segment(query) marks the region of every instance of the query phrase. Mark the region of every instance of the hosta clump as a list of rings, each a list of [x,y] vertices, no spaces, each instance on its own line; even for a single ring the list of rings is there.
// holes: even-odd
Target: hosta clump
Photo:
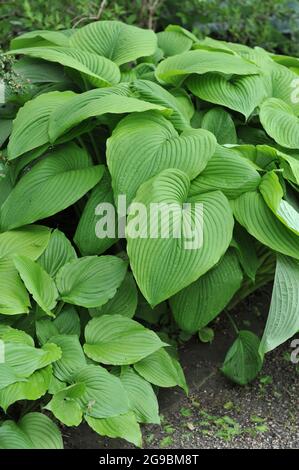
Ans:
[[[228,310],[260,286],[274,280],[272,300],[262,339],[247,329],[239,332],[222,365],[223,373],[239,384],[247,384],[262,368],[263,356],[299,331],[299,221],[298,206],[299,158],[299,104],[298,81],[299,59],[268,54],[265,50],[208,39],[201,40],[176,25],[159,34],[116,22],[101,21],[70,31],[37,31],[15,38],[6,57],[17,56],[12,71],[27,84],[24,93],[5,87],[5,103],[0,110],[1,177],[0,182],[0,337],[1,341],[0,400],[3,422],[0,428],[0,448],[58,448],[63,445],[58,425],[77,426],[84,421],[101,436],[121,437],[141,446],[141,423],[159,423],[157,388],[179,386],[187,392],[186,382],[173,346],[175,338],[196,334],[206,342],[213,336],[209,325],[224,309]],[[158,224],[153,226],[154,236],[139,236],[152,223],[149,215],[152,204],[171,204],[174,212],[167,225],[181,237],[161,236]],[[123,212],[122,198],[138,212]],[[189,245],[191,232],[199,243]],[[165,217],[159,223],[165,229]],[[202,213],[195,210],[199,203]]]

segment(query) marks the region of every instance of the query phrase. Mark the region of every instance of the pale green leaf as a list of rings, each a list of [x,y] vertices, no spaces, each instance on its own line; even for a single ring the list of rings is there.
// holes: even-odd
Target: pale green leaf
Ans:
[[[167,353],[165,349],[162,348],[135,364],[134,365],[135,370],[145,379],[149,382],[160,387],[169,387],[180,386],[188,394],[188,387],[185,380],[184,373],[178,361]]]
[[[225,196],[218,190],[188,199],[188,194],[190,187],[190,181],[187,175],[179,170],[169,169],[162,172],[141,186],[134,201],[143,204],[147,211],[138,213],[139,205],[137,209],[137,216],[130,214],[127,224],[127,248],[132,270],[137,283],[142,293],[149,303],[154,306],[173,295],[196,280],[216,264],[227,249],[232,237],[233,219],[229,204]],[[152,217],[149,208],[152,203],[158,203],[158,217]],[[138,221],[139,232],[148,236],[141,238],[136,237],[134,231]],[[161,205],[168,213],[163,215],[163,231],[160,226]],[[187,212],[184,204],[190,202]]]
[[[154,113],[144,113],[140,115],[132,114],[123,119],[118,125],[107,142],[107,161],[112,180],[112,185],[115,196],[125,194],[128,204],[132,201],[140,185],[163,170],[170,168],[177,168],[183,171],[193,180],[205,167],[215,151],[216,139],[210,132],[199,129],[184,130],[180,136],[170,122],[162,116]]]
[[[260,339],[252,332],[243,330],[239,332],[237,339],[234,342],[227,353],[221,371],[229,378],[233,381],[241,385],[244,385],[253,380],[261,369],[262,363],[258,350],[259,350]]]
[[[289,339],[299,331],[299,292],[298,288],[299,270],[299,265],[298,261],[286,256],[277,255],[277,262],[271,302],[269,314],[260,346],[260,351],[261,355],[272,350]]]
[[[84,348],[86,355],[95,361],[105,364],[120,365],[125,365],[132,364],[153,353],[164,345],[156,334],[139,323],[126,317],[119,315],[106,315],[90,320],[85,329],[85,338],[86,342]]]
[[[243,277],[238,261],[237,256],[232,252],[228,251],[217,265],[196,281],[170,299],[170,304],[175,319],[180,328],[190,333],[194,333],[207,325],[224,309],[238,289],[240,288]]]
[[[53,280],[45,270],[38,264],[25,256],[15,255],[13,259],[16,268],[27,289],[37,303],[47,315],[53,316],[54,315],[52,311],[55,307],[57,303],[58,293],[57,289]]]
[[[127,266],[126,262],[117,257],[107,255],[99,257],[93,256],[80,258],[69,263],[62,267],[58,273],[56,279],[56,283],[61,297],[65,302],[89,308],[100,307],[115,295],[117,289],[125,277]]]
[[[91,416],[95,418],[106,418],[116,416],[120,414],[127,413],[129,410],[128,396],[119,378],[111,374],[105,369],[98,365],[88,365],[74,375],[74,383],[83,383],[85,386],[85,390],[82,396],[81,396],[76,399],[84,411],[85,415]]]
[[[122,438],[134,444],[138,447],[142,447],[142,436],[140,428],[135,416],[136,415],[132,412],[131,412],[117,416],[104,419],[93,418],[89,416],[85,416],[85,418],[90,427],[101,436],[107,436],[113,438]]]
[[[108,58],[119,65],[132,61],[140,57],[148,56],[154,53],[157,46],[157,40],[153,31],[149,30],[144,30],[140,28],[122,23],[118,21],[100,21],[94,22],[77,30],[70,38],[70,45],[75,48],[94,53]]]
[[[135,373],[133,369],[129,367],[122,367],[120,379],[128,395],[131,410],[135,413],[137,421],[143,423],[147,423],[160,424],[159,410],[157,398],[151,385],[136,373]]]
[[[64,209],[73,204],[98,183],[103,174],[104,168],[102,165],[90,166],[90,161],[88,156],[85,151],[73,144],[70,144],[59,148],[46,158],[39,162],[27,173],[23,176],[14,188],[2,206],[0,214],[2,230],[6,230],[24,225],[50,216]]]

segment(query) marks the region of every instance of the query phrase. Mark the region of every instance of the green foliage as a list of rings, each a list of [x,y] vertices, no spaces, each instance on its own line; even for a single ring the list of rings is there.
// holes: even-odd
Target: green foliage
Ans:
[[[141,424],[160,422],[155,387],[180,387],[188,394],[188,387],[177,355],[175,337],[182,341],[195,333],[203,343],[213,341],[212,320],[253,291],[274,279],[272,301],[262,340],[250,331],[238,331],[224,361],[221,372],[241,386],[254,379],[261,369],[264,355],[298,332],[299,229],[298,194],[299,175],[298,106],[296,91],[298,58],[275,56],[262,49],[207,38],[203,40],[179,26],[171,26],[159,34],[127,24],[104,20],[70,31],[34,31],[14,39],[5,60],[5,103],[0,109],[1,162],[0,171],[0,338],[5,360],[0,360],[0,448],[62,448],[62,438],[51,417],[66,426],[77,426],[84,421],[101,436],[121,437],[141,447]],[[220,433],[238,434],[240,428],[225,418],[217,423]],[[172,213],[151,221],[151,209],[155,203],[164,208],[171,204]],[[29,86],[18,88],[6,76],[7,70]],[[128,215],[122,211],[119,195],[131,203]],[[168,237],[160,231],[168,225]],[[102,239],[99,227],[107,231]],[[15,63],[6,58],[17,56]],[[197,212],[198,202],[204,214]],[[152,233],[145,231],[150,224]]]

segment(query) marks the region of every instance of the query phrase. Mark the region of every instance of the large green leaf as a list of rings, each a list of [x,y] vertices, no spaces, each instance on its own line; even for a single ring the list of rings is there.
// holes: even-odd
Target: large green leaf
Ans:
[[[27,289],[37,303],[46,314],[52,316],[54,315],[52,311],[55,307],[57,303],[58,293],[55,283],[48,273],[38,264],[25,256],[15,255],[13,259],[16,268]]]
[[[52,369],[50,365],[46,367],[36,371],[25,380],[19,381],[8,386],[0,390],[0,407],[6,412],[10,405],[20,400],[37,400],[47,393],[51,378],[52,374]]]
[[[214,134],[219,144],[232,144],[237,143],[237,138],[235,126],[234,122],[230,114],[222,108],[216,107],[209,110],[204,116],[202,120],[201,127],[204,129],[208,130]]]
[[[107,162],[112,178],[112,184],[115,196],[125,194],[129,203],[131,202],[141,184],[160,172],[168,168],[177,168],[183,171],[193,180],[205,167],[215,150],[216,139],[210,132],[200,129],[184,130],[180,136],[171,123],[163,116],[153,113],[144,113],[140,115],[131,114],[120,122],[107,142]]]
[[[294,149],[299,149],[299,119],[296,115],[291,106],[279,99],[271,98],[263,102],[260,111],[260,119],[262,124],[268,135],[274,139],[279,144],[287,148]]]
[[[140,57],[148,56],[154,53],[157,46],[157,40],[153,31],[139,28],[116,21],[98,21],[90,24],[79,29],[71,36],[70,41],[71,46],[82,50],[91,52],[108,58],[119,65],[132,61]]]
[[[63,382],[71,382],[75,374],[86,365],[86,359],[83,352],[78,336],[73,335],[61,334],[63,335],[52,336],[50,339],[51,343],[56,344],[62,350],[62,355],[60,359],[53,364],[53,372],[56,378],[57,378]]]
[[[88,156],[85,151],[73,144],[69,144],[59,148],[46,158],[39,162],[27,173],[23,176],[14,188],[4,203],[1,208],[0,215],[1,226],[2,230],[6,230],[24,225],[50,216],[62,210],[71,205],[79,199],[87,192],[96,185],[103,175],[104,168],[102,165],[90,166],[90,161]]]
[[[38,260],[39,265],[53,277],[55,277],[60,268],[68,262],[72,260],[77,258],[75,250],[68,239],[66,237],[62,231],[56,229],[52,232],[49,243],[46,249],[42,255]]]
[[[259,189],[265,201],[268,206],[281,222],[285,225],[297,235],[299,235],[299,212],[287,201],[283,199],[283,190],[280,184],[279,179],[275,171],[271,171],[266,174],[262,179]]]
[[[75,384],[68,387],[62,389],[55,394],[51,400],[46,406],[45,408],[53,413],[54,415],[59,421],[68,426],[77,426],[82,422],[83,413],[80,405],[75,399],[83,395],[85,388],[85,384]]]
[[[245,227],[248,232],[259,241],[273,250],[292,257],[299,259],[299,237],[282,223],[278,219],[268,207],[264,200],[262,195],[256,192],[249,192],[232,201],[232,203],[235,217],[241,225]]]
[[[89,416],[85,416],[85,418],[90,427],[101,436],[107,436],[113,438],[122,438],[134,444],[139,447],[143,446],[142,445],[142,434],[134,413],[129,411],[128,413],[124,414],[114,417],[103,419],[94,418]]]
[[[225,307],[239,288],[240,288],[243,277],[238,261],[237,257],[234,253],[229,251],[224,256],[218,265],[217,265],[189,286],[176,294],[170,301],[171,308],[175,319],[180,328],[190,333],[194,333],[204,327],[218,315]]]
[[[62,437],[59,428],[44,414],[36,412],[26,414],[18,423],[16,423],[10,420],[4,422],[0,428],[0,449],[63,449],[63,444]]]
[[[13,122],[13,127],[8,146],[8,159],[12,160],[29,151],[45,144],[49,142],[48,129],[49,117],[53,110],[57,108],[60,104],[64,106],[75,94],[70,91],[61,92],[53,91],[54,92],[44,93],[28,102],[19,110],[15,119]]]
[[[299,265],[298,261],[286,256],[281,255],[277,255],[277,263],[270,309],[266,325],[259,349],[262,355],[267,352],[272,350],[296,334],[299,330],[299,292],[298,288],[299,270]]]
[[[104,87],[117,84],[120,80],[120,71],[116,64],[110,60],[92,53],[72,48],[60,47],[35,47],[33,48],[24,48],[10,51],[13,54],[23,54],[30,57],[42,59],[47,61],[54,62],[78,71],[82,73],[95,87]]]
[[[116,416],[129,412],[129,403],[127,394],[119,378],[111,374],[105,369],[98,365],[88,365],[75,374],[74,379],[74,383],[81,383],[85,385],[85,390],[82,396],[79,397],[75,400],[80,404],[86,415],[96,418],[106,418]]]
[[[190,182],[188,176],[179,170],[169,169],[162,172],[141,186],[134,201],[143,204],[141,213],[138,205],[136,209],[137,216],[132,214],[134,208],[131,206],[132,211],[127,224],[127,249],[133,274],[142,293],[149,303],[154,306],[173,295],[197,279],[217,263],[227,249],[232,237],[233,219],[229,204],[225,196],[220,192],[216,191],[197,196],[188,201],[188,194],[190,187]],[[158,210],[158,217],[151,217],[150,206],[154,202]],[[190,202],[187,217],[186,202]],[[161,230],[161,212],[163,216],[163,224]],[[134,234],[135,226],[138,226],[138,233]],[[138,234],[143,236],[138,238]]]
[[[220,190],[229,198],[235,198],[248,191],[256,190],[261,180],[261,179],[253,164],[229,148],[223,147],[218,145],[214,154],[203,171],[191,183],[189,194],[191,196],[215,190]]]
[[[138,294],[136,284],[133,276],[131,272],[127,272],[126,276],[120,286],[117,290],[115,296],[106,303],[101,307],[95,309],[89,310],[92,317],[102,316],[107,314],[118,315],[122,315],[129,318],[133,317],[136,311],[138,300]]]
[[[33,47],[46,46],[52,44],[59,46],[63,46],[67,47],[69,44],[69,39],[67,35],[63,32],[56,31],[42,30],[33,31],[27,32],[17,37],[12,40],[10,45],[12,49],[16,49],[28,47]]]
[[[106,204],[113,206],[114,202],[114,197],[111,185],[111,179],[108,172],[106,169],[101,180],[93,189],[80,218],[74,237],[74,241],[83,256],[101,254],[116,242],[117,238],[116,229],[113,237],[108,233],[104,238],[100,238],[97,228],[101,220],[104,224],[107,222],[106,228],[111,224],[115,228],[116,215],[115,210],[112,209],[112,221],[110,218],[110,211],[108,213]]]
[[[17,270],[10,259],[0,258],[0,314],[12,315],[29,313],[30,301],[28,293],[18,274]]]
[[[159,81],[175,85],[179,85],[189,74],[205,74],[209,72],[217,72],[228,75],[236,74],[237,75],[243,75],[258,74],[259,72],[258,68],[253,64],[245,60],[238,56],[227,54],[223,52],[214,52],[203,50],[193,50],[167,58],[158,65],[156,72],[156,76]]]
[[[261,77],[257,75],[248,76],[228,77],[218,74],[212,73],[208,73],[199,77],[195,75],[187,80],[187,86],[194,95],[206,101],[225,106],[244,115],[247,120],[256,107],[260,105],[267,96],[267,91]],[[238,57],[230,56],[226,55],[235,59]]]
[[[136,373],[135,373],[133,369],[129,367],[122,367],[120,379],[127,393],[129,398],[130,407],[135,414],[138,422],[147,423],[160,424],[159,410],[157,398],[151,385]]]
[[[253,380],[261,369],[262,365],[262,361],[258,351],[260,342],[259,338],[254,333],[244,330],[239,332],[238,336],[229,350],[225,358],[221,371],[229,378],[240,385],[244,385]]]
[[[188,96],[182,95],[189,105],[187,108],[183,105],[179,96],[171,93],[158,84],[148,80],[138,80],[134,80],[130,85],[131,90],[133,91],[135,96],[142,100],[172,109],[172,114],[168,117],[176,129],[183,130],[190,127],[190,117],[189,112],[191,108],[191,114],[194,112],[192,105],[192,103],[190,108],[190,102]]]
[[[171,114],[171,110],[162,106],[144,101],[138,99],[130,95],[131,93],[127,86],[120,85],[114,87],[102,89],[91,90],[73,97],[69,102],[68,105],[64,104],[58,107],[51,115],[48,129],[50,141],[53,142],[68,130],[85,120],[89,118],[101,116],[105,114],[123,114],[131,112],[142,112],[150,110],[162,111],[167,114]]]
[[[86,355],[95,361],[105,364],[120,365],[125,365],[132,364],[151,354],[160,348],[165,345],[154,332],[146,328],[139,323],[126,317],[119,315],[105,315],[100,317],[90,320],[85,329],[85,340],[84,351]]]
[[[96,256],[85,257],[72,261],[61,268],[57,275],[56,280],[57,286],[61,297],[65,302],[89,308],[100,307],[115,295],[117,289],[122,282],[125,276],[127,265],[123,260],[117,257],[107,255],[107,256],[96,257]]]
[[[159,350],[135,364],[134,365],[135,370],[145,379],[149,382],[160,387],[169,387],[180,386],[188,394],[188,389],[184,375],[184,373],[178,361],[167,353],[164,348],[159,349]]]

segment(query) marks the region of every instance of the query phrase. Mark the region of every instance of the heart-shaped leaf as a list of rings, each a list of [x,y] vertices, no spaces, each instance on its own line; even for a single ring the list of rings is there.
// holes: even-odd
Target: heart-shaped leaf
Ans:
[[[185,130],[180,136],[170,122],[161,115],[153,113],[144,113],[140,115],[131,114],[120,122],[107,142],[107,162],[112,178],[112,184],[115,196],[126,194],[128,203],[131,202],[141,184],[160,172],[168,168],[177,168],[183,171],[193,180],[205,167],[214,153],[216,145],[216,139],[210,132],[199,129]]]
[[[188,194],[190,187],[190,181],[187,175],[179,170],[170,169],[163,171],[140,187],[134,202],[141,203],[144,211],[139,212],[140,206],[136,207],[137,217],[131,214],[128,218],[127,227],[127,249],[133,274],[142,293],[149,303],[154,306],[173,295],[196,280],[216,264],[227,249],[232,237],[233,219],[227,198],[221,192],[216,191],[197,196],[188,201]],[[167,211],[166,217],[163,216],[163,225],[161,230],[159,212],[156,217],[151,217],[150,204],[157,203],[157,209],[163,209]],[[184,204],[189,201],[188,212]],[[139,227],[135,235],[135,225]]]
[[[157,45],[157,40],[153,31],[143,29],[116,21],[97,21],[77,30],[70,38],[70,45],[75,48],[94,53],[108,58],[119,65],[132,61],[140,57],[149,56],[155,52]]]

